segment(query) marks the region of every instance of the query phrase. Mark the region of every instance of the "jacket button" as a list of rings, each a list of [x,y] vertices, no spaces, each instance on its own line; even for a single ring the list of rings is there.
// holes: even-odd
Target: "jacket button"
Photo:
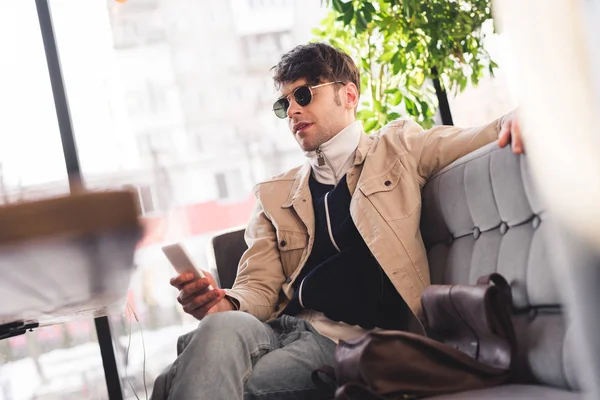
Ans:
[[[280,244],[281,247],[285,247],[287,244],[287,243],[285,240],[281,240],[279,244]]]
[[[389,180],[388,180],[384,182],[385,186],[391,186],[392,182]]]

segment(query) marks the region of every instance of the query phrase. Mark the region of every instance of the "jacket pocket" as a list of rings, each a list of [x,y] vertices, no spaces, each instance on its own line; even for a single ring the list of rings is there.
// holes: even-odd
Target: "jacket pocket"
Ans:
[[[420,188],[418,180],[412,178],[399,159],[383,174],[368,180],[360,186],[360,190],[369,200],[374,207],[383,217],[387,221],[402,219],[409,217],[417,210],[420,203]]]
[[[286,230],[284,227],[277,230],[277,243],[285,277],[289,278],[298,267],[308,243],[308,235],[306,232]]]

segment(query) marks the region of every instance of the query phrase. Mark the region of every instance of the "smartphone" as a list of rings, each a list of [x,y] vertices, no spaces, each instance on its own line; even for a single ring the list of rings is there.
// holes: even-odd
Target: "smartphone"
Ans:
[[[201,269],[196,266],[188,252],[186,250],[182,243],[176,243],[162,247],[163,252],[178,274],[190,272],[193,273],[196,278],[206,278],[206,276]],[[209,285],[207,290],[214,290],[214,286]]]

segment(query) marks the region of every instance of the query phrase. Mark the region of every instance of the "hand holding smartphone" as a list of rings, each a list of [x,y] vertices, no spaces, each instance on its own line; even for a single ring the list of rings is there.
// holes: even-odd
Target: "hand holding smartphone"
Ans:
[[[234,310],[235,308],[232,302],[227,300],[223,301],[227,293],[221,289],[215,289],[216,284],[210,284],[206,286],[205,278],[210,282],[215,282],[213,278],[208,273],[206,274],[199,268],[195,264],[189,254],[181,243],[176,243],[162,247],[163,252],[174,268],[180,274],[178,277],[171,279],[171,285],[175,287],[179,290],[178,301],[183,307],[183,311],[191,315],[201,321],[206,315],[217,312]],[[195,279],[189,280],[180,275],[184,273],[191,273]],[[202,278],[202,282],[198,280]]]
[[[206,278],[206,276],[201,269],[196,266],[191,257],[181,242],[162,247],[163,252],[178,274],[187,273],[193,273],[195,278]],[[213,286],[209,284],[208,289],[210,291],[214,290]]]

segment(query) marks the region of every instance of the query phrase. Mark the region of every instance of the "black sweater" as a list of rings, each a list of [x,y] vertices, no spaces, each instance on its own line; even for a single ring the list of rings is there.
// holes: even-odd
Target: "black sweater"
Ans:
[[[315,215],[315,239],[311,253],[303,269],[294,283],[294,297],[284,311],[285,314],[295,315],[301,312],[303,308],[322,312],[330,319],[368,328],[378,327],[386,329],[405,329],[408,307],[371,253],[355,226],[349,211],[351,197],[345,175],[336,186],[318,183],[311,175],[309,184]]]

